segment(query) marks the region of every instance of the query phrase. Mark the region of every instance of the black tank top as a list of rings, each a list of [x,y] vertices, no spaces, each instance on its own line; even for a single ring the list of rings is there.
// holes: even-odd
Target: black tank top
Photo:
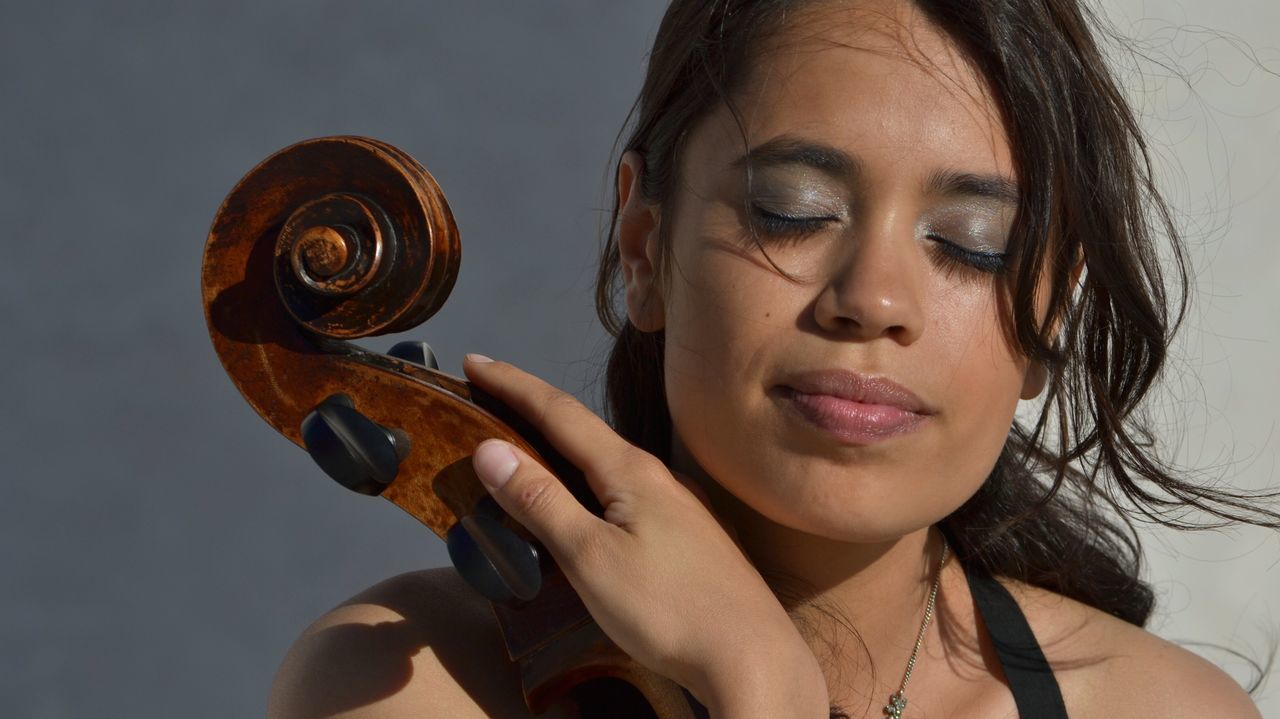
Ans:
[[[987,628],[1017,706],[1018,716],[1024,719],[1066,719],[1067,715],[1059,687],[1048,663],[1018,604],[1005,588],[995,579],[965,570],[972,596]]]
[[[1059,687],[1047,661],[1017,602],[997,580],[965,570],[973,599],[990,635],[1016,704],[1019,717],[1023,719],[1068,719]],[[686,695],[697,719],[709,719],[709,712],[686,691]]]

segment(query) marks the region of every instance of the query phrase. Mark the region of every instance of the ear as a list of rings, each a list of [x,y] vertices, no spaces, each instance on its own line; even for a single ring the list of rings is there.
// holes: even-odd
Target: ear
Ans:
[[[1074,289],[1079,288],[1080,284],[1080,279],[1083,273],[1086,268],[1086,264],[1083,247],[1077,252],[1077,258],[1074,266],[1071,272],[1071,281],[1070,286]]]
[[[628,151],[622,156],[617,175],[618,209],[616,235],[622,267],[628,318],[635,327],[643,332],[655,332],[664,328],[665,322],[664,308],[658,285],[659,249],[658,229],[660,216],[658,207],[644,200],[640,187],[644,168],[643,158],[638,152]]]
[[[1032,360],[1028,364],[1024,377],[1024,383],[1019,397],[1024,400],[1030,400],[1039,396],[1046,386],[1048,377],[1048,371],[1044,364],[1038,361]]]

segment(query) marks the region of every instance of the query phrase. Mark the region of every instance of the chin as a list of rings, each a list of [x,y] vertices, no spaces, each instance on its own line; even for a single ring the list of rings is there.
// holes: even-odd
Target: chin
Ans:
[[[926,528],[939,521],[947,515],[919,517],[890,516],[882,513],[877,515],[865,513],[835,514],[824,512],[820,514],[801,514],[795,517],[784,517],[787,521],[774,520],[792,529],[833,541],[856,544],[879,544],[893,542],[905,536]]]
[[[900,484],[886,482],[887,492],[874,491],[874,486],[866,486],[863,492],[850,485],[847,474],[827,489],[810,479],[800,485],[785,483],[765,487],[763,492],[738,494],[740,500],[763,518],[790,529],[836,541],[863,544],[890,542],[930,526],[942,520],[963,503],[964,498],[929,497],[927,502],[919,501],[919,492],[903,492]]]

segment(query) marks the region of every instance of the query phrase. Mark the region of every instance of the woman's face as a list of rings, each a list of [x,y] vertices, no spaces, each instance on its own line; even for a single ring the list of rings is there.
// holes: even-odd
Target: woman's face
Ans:
[[[661,287],[667,397],[676,432],[676,453],[698,465],[676,469],[706,474],[760,515],[785,526],[843,541],[883,541],[931,525],[961,505],[984,482],[1006,439],[1026,375],[1026,363],[1007,343],[999,322],[996,283],[1016,202],[1016,179],[1005,132],[987,89],[948,40],[907,4],[815,9],[795,17],[755,61],[749,83],[735,98],[741,126],[724,106],[691,130],[681,162],[681,186],[668,210],[670,258]],[[765,253],[751,241],[753,225]]]

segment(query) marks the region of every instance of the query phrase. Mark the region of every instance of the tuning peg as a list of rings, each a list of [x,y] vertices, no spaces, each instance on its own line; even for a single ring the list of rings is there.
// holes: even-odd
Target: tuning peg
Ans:
[[[500,523],[492,509],[478,507],[478,513],[464,517],[448,531],[446,538],[448,552],[454,566],[462,577],[478,592],[491,601],[507,604],[532,599],[541,588],[541,572],[538,552],[531,544]]]
[[[334,480],[351,490],[368,495],[378,495],[396,476],[401,456],[396,437],[392,432],[367,418],[353,407],[350,398],[338,393],[327,398],[305,417],[301,425],[302,439],[308,452],[316,463]]]
[[[434,370],[438,370],[439,366],[435,356],[429,345],[425,342],[413,341],[402,341],[393,346],[387,353],[390,356]]]

